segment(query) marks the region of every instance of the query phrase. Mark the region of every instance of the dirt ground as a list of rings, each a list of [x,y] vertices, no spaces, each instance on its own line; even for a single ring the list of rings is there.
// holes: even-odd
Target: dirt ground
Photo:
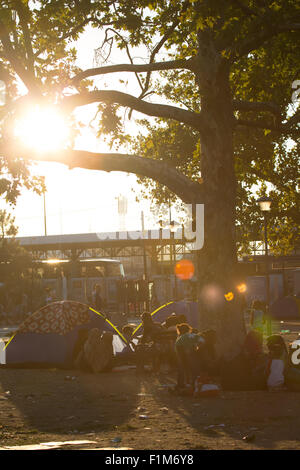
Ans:
[[[220,398],[197,398],[175,396],[169,393],[167,386],[175,382],[174,376],[163,374],[137,376],[134,369],[120,370],[95,375],[71,370],[47,369],[10,369],[0,368],[0,450],[16,446],[58,441],[89,441],[84,443],[66,446],[62,448],[80,449],[127,448],[136,450],[231,449],[300,449],[300,392],[222,392]],[[291,333],[284,335],[288,341],[296,338],[296,334],[300,329],[300,324],[285,324],[284,329],[290,329]],[[248,443],[242,438],[247,435],[252,437]]]

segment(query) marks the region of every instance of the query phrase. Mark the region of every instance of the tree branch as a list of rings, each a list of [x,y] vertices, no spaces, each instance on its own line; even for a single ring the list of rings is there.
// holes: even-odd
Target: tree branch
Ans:
[[[271,175],[266,175],[261,171],[255,168],[250,166],[247,171],[248,171],[255,176],[260,179],[266,182],[268,182],[272,184],[283,192],[286,192],[290,189],[286,187],[276,173],[272,172]]]
[[[300,109],[295,114],[284,123],[280,122],[272,123],[262,120],[250,121],[243,119],[236,119],[235,121],[236,125],[245,126],[254,128],[267,129],[274,132],[284,134],[293,133],[296,137],[300,132],[300,128],[298,127],[293,130],[293,126],[297,126],[300,122]]]
[[[154,61],[156,55],[163,46],[164,44],[174,31],[176,27],[179,23],[179,18],[176,18],[173,23],[164,35],[156,45],[152,51],[150,57],[149,63],[151,64],[155,62]],[[142,99],[145,95],[149,87],[151,74],[151,71],[148,71],[142,93],[139,98],[141,98]]]
[[[3,47],[3,55],[10,63],[10,64],[16,73],[23,82],[28,89],[30,91],[34,93],[40,94],[40,92],[35,79],[31,72],[30,72],[22,65],[21,61],[17,55],[12,44],[10,40],[9,35],[4,24],[0,21],[0,39],[2,43]]]
[[[88,69],[80,73],[73,77],[71,81],[75,84],[84,79],[88,77],[107,74],[111,73],[122,72],[131,72],[138,73],[147,72],[168,70],[173,69],[185,69],[192,70],[194,61],[191,59],[179,59],[177,60],[162,62],[143,64],[120,64],[108,66],[104,66],[95,68]]]
[[[112,90],[96,90],[98,91],[85,92],[65,97],[63,99],[60,104],[68,112],[70,112],[77,107],[86,105],[97,102],[107,102],[113,104],[118,104],[122,106],[128,107],[149,116],[171,119],[184,123],[191,126],[199,131],[209,133],[209,126],[204,120],[201,113],[197,113],[176,107],[162,104],[154,104],[147,102],[128,94]]]
[[[35,78],[34,61],[34,54],[33,52],[31,39],[26,16],[31,14],[30,13],[29,9],[25,10],[25,6],[20,0],[16,0],[15,3],[16,10],[18,14],[24,37],[24,42],[27,56],[28,66],[27,68],[31,73]]]
[[[42,153],[19,147],[14,143],[0,145],[0,153],[13,156],[17,155],[26,160],[33,160],[53,162],[65,164],[71,168],[79,167],[85,169],[106,171],[108,172],[117,171],[135,174],[142,177],[147,177],[153,179],[161,184],[166,186],[186,203],[202,202],[202,187],[199,183],[192,181],[175,168],[168,165],[164,162],[134,155],[107,153],[96,153],[80,150],[64,150],[59,152],[46,152]]]
[[[265,22],[261,22],[261,29],[252,35],[249,34],[246,41],[241,41],[235,48],[233,45],[234,58],[244,56],[248,54],[252,51],[260,47],[265,42],[275,36],[281,33],[285,32],[289,32],[296,31],[300,30],[300,23],[292,23],[294,22],[283,24],[269,24]],[[257,24],[256,29],[257,31]]]
[[[126,52],[129,59],[131,65],[134,65],[134,63],[130,53],[130,49],[129,49],[127,41],[124,39],[120,33],[112,28],[108,28],[105,32],[105,36],[107,36],[107,32],[110,31],[114,33],[115,35],[119,37],[125,46]],[[141,89],[142,90],[143,90],[143,86],[141,81],[139,77],[137,72],[135,72],[135,75],[138,83]],[[113,37],[109,38],[106,37],[101,47],[99,48],[101,49],[105,43],[111,41],[109,40],[113,40]],[[110,50],[108,55],[106,59],[105,58],[105,62],[110,55],[112,46],[112,42],[110,45]]]
[[[277,116],[281,116],[281,110],[279,106],[275,103],[271,102],[250,102],[235,100],[233,100],[233,108],[234,110],[243,111],[254,111],[258,112],[261,111],[266,111],[271,113]]]

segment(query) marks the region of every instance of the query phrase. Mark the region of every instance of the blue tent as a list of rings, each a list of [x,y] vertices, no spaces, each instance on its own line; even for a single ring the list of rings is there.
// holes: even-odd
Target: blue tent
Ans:
[[[299,300],[295,297],[287,296],[288,297],[283,297],[276,300],[270,307],[270,313],[272,318],[280,320],[285,319],[300,319],[300,304]]]
[[[114,350],[115,354],[121,353],[126,346],[126,340],[112,323],[102,314],[94,310],[87,305],[78,302],[68,301],[62,301],[49,304],[31,315],[23,322],[5,347],[6,356],[5,361],[7,365],[43,365],[67,368],[72,366],[73,358],[73,351],[81,331],[97,328],[101,331],[109,331],[113,333],[114,337]]]

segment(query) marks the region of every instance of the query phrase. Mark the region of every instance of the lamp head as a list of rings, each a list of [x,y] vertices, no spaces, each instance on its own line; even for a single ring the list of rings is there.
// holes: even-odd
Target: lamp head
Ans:
[[[267,197],[268,196],[264,196],[260,198],[256,201],[259,203],[260,208],[262,212],[266,212],[270,211],[272,202],[271,198]]]

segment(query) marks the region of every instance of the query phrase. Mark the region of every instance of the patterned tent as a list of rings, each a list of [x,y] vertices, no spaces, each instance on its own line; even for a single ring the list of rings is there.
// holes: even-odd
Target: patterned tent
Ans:
[[[101,313],[82,303],[73,301],[62,301],[48,304],[32,314],[22,323],[6,346],[6,364],[39,364],[66,367],[71,367],[73,363],[73,351],[81,330],[89,330],[93,328],[97,328],[101,331],[109,331],[113,333],[114,337],[114,348],[115,354],[121,352],[126,346],[126,340],[114,325]]]
[[[62,335],[64,335],[71,331],[78,326],[83,325],[90,322],[90,310],[87,305],[71,301],[62,301],[60,302],[54,302],[45,306],[26,319],[20,326],[17,331],[17,333],[56,333]]]

